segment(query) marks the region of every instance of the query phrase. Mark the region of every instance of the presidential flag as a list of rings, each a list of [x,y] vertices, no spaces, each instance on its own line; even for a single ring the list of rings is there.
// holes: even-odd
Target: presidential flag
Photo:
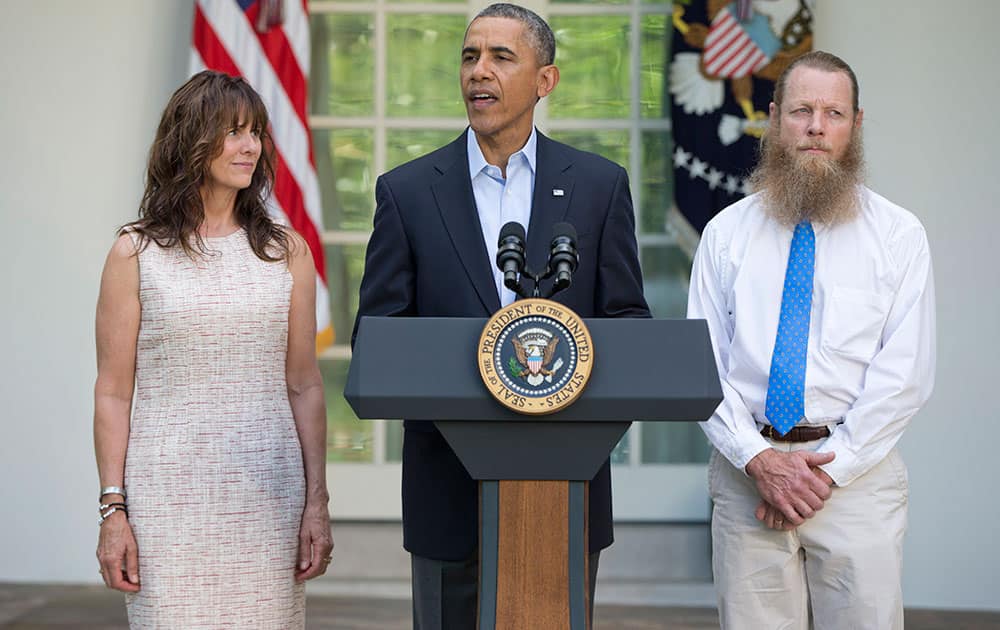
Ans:
[[[768,107],[776,79],[791,61],[812,48],[812,2],[805,0],[679,0],[674,3],[673,17],[672,58],[669,73],[676,206],[689,224],[699,232],[717,212],[750,192],[746,179],[756,162],[760,138],[766,128]]]
[[[245,78],[261,96],[269,112],[275,152],[275,177],[273,193],[269,202],[272,212],[277,220],[290,226],[303,236],[311,250],[317,271],[317,352],[333,343],[334,334],[330,317],[324,253],[320,236],[323,230],[319,190],[310,129],[307,116],[307,93],[310,55],[309,26],[306,0],[196,0],[191,61],[192,75],[206,68]]]

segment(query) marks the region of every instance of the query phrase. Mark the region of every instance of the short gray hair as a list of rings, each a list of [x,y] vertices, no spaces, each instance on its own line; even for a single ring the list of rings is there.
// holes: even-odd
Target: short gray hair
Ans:
[[[496,3],[488,6],[478,13],[473,20],[489,17],[495,17],[513,19],[518,21],[525,25],[529,40],[536,53],[537,60],[541,66],[553,64],[555,57],[555,38],[552,30],[545,20],[531,10],[517,5],[506,3]]]

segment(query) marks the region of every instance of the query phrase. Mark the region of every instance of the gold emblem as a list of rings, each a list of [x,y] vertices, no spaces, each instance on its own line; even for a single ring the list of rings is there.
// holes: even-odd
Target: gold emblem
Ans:
[[[506,407],[518,413],[533,415],[551,414],[561,410],[576,400],[585,388],[593,366],[594,352],[591,336],[582,319],[563,304],[544,299],[518,300],[495,313],[484,327],[478,346],[477,361],[482,381],[493,397]]]

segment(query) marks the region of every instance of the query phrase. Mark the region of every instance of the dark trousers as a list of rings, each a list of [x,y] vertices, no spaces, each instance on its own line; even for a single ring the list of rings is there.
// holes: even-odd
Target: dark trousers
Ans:
[[[477,608],[478,554],[474,554],[464,561],[441,561],[411,554],[413,621],[413,630],[475,630],[477,622]],[[588,614],[592,620],[597,573],[600,555],[599,551],[589,555],[588,561],[590,594]]]

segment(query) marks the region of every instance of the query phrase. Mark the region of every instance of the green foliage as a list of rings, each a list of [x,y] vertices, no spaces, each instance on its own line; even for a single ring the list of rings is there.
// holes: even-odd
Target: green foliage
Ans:
[[[560,67],[561,79],[559,86],[549,97],[550,114],[555,118],[583,118],[626,119],[630,117],[629,17],[625,15],[602,16],[554,16],[551,20],[557,43],[556,64]]]
[[[311,23],[312,51],[312,64],[310,80],[311,104],[311,113],[341,116],[361,116],[374,114],[374,79],[375,75],[374,16],[369,13],[349,14],[331,13],[316,16]]]
[[[337,339],[337,343],[344,344],[349,342],[358,306],[360,284],[364,269],[365,246],[360,244],[346,244],[342,245],[325,245],[324,249],[329,292],[332,297],[330,304],[331,319]]]
[[[334,462],[365,462],[369,463],[373,461],[373,422],[358,420],[353,411],[349,406],[343,396],[343,390],[347,379],[348,361],[335,360],[319,362],[323,378],[327,411],[328,444],[327,461]]]
[[[514,356],[510,356],[508,360],[507,369],[509,374],[512,378],[516,379],[521,377],[525,370],[515,358]]]
[[[459,65],[466,22],[465,14],[447,15],[425,14],[390,14],[387,19],[388,39],[387,46],[388,72],[386,105],[387,115],[394,117],[458,117],[465,116],[459,81]]]
[[[374,182],[371,156],[374,150],[374,132],[369,129],[316,129],[313,134],[318,179],[321,187],[321,198],[324,228],[328,230],[370,230],[372,225]]]
[[[390,169],[428,153],[451,142],[461,133],[463,126],[457,126],[452,130],[393,129],[387,130],[387,169]]]

